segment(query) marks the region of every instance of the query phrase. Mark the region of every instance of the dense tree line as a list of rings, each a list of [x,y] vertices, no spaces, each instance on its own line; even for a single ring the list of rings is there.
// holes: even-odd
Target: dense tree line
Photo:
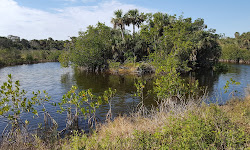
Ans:
[[[43,62],[48,61],[58,61],[58,58],[64,48],[65,43],[67,43],[70,41],[62,41],[54,40],[51,38],[40,40],[38,40],[34,39],[29,41],[25,39],[21,39],[17,36],[10,35],[7,37],[0,37],[0,67],[3,66],[13,65],[27,63]]]
[[[222,54],[221,59],[234,61],[238,62],[241,60],[246,61],[250,61],[250,32],[242,33],[241,36],[239,32],[236,32],[234,38],[224,37],[219,40],[221,41],[219,41],[222,48]]]
[[[67,41],[55,40],[51,38],[38,40],[37,39],[29,40],[31,41],[24,39],[20,39],[20,37],[16,36],[9,35],[8,37],[0,37],[0,49],[9,49],[26,50],[52,50],[54,49],[59,50],[63,50],[64,48],[64,44],[70,41]]]
[[[134,62],[147,61],[153,64],[157,67],[158,65],[167,67],[168,66],[174,66],[179,70],[183,70],[200,67],[210,67],[220,58],[221,50],[218,41],[219,35],[215,34],[215,30],[207,29],[203,19],[198,19],[192,22],[192,18],[185,18],[182,16],[178,17],[175,15],[171,15],[158,12],[153,14],[151,13],[145,14],[140,12],[136,9],[130,10],[126,13],[124,15],[121,9],[114,12],[114,18],[111,19],[111,23],[115,26],[112,28],[105,25],[106,24],[99,23],[95,26],[89,26],[85,32],[80,32],[78,37],[71,41],[66,52],[61,57],[61,62],[67,66],[70,63],[77,66],[82,66],[94,70],[98,68],[104,68],[108,66],[108,60],[116,62],[125,63],[129,60]],[[125,28],[131,25],[133,26],[133,30],[132,34]],[[141,29],[136,32],[136,27]]]

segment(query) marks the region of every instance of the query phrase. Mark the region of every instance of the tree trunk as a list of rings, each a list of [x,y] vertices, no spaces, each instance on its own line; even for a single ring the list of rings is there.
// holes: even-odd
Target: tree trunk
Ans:
[[[122,38],[124,41],[124,30],[123,25],[120,25],[121,33]]]
[[[133,38],[135,35],[135,24],[133,24]]]
[[[121,32],[122,38],[124,41],[124,34],[122,29]]]
[[[121,28],[122,40],[124,40],[124,36],[123,29]]]

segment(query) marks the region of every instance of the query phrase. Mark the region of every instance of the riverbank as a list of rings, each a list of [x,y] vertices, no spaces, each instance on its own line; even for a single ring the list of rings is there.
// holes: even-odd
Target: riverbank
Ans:
[[[229,60],[219,59],[219,62],[231,63],[244,64],[250,64],[250,59],[249,61],[241,60],[235,61],[237,60]]]
[[[36,64],[41,63],[54,62],[58,62],[58,60],[34,60],[36,61],[28,62],[21,62],[13,63],[6,65],[0,66],[0,68],[11,66],[23,65]]]
[[[98,125],[91,135],[76,133],[69,137],[60,140],[54,139],[45,142],[35,136],[32,142],[26,143],[22,140],[16,141],[9,145],[2,145],[1,149],[82,149],[185,149],[243,149],[250,146],[249,138],[250,132],[250,97],[249,95],[242,99],[234,99],[228,102],[226,105],[220,106],[216,104],[208,104],[191,101],[187,103],[181,103],[177,104],[169,99],[165,100],[156,108],[149,110],[142,108],[128,116],[121,116],[114,119],[114,121],[109,121],[103,124]]]

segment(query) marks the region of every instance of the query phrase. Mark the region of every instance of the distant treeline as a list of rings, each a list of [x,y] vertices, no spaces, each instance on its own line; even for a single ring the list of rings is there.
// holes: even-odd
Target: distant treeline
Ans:
[[[222,48],[222,52],[221,59],[229,61],[240,62],[238,61],[249,62],[250,60],[250,32],[242,33],[241,36],[239,32],[236,32],[234,38],[224,37],[219,40],[219,42]]]
[[[20,39],[20,37],[16,36],[9,35],[8,37],[0,37],[0,49],[9,49],[26,50],[63,50],[64,48],[64,44],[70,41],[67,40],[65,41],[59,40],[53,40],[52,38],[37,40],[38,39],[28,40],[24,39]]]
[[[3,66],[22,64],[26,63],[27,64],[32,63],[43,62],[54,61],[58,61],[58,58],[61,53],[61,50],[63,50],[66,43],[67,43],[71,42],[67,40],[66,41],[62,41],[54,40],[51,38],[39,40],[34,39],[32,40],[21,39],[17,36],[10,35],[7,37],[0,37],[0,67]]]

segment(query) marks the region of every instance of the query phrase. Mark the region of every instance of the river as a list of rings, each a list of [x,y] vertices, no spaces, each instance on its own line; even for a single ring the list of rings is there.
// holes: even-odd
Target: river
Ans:
[[[110,87],[117,90],[117,94],[112,101],[112,110],[113,116],[126,113],[132,112],[140,101],[139,99],[132,96],[136,90],[134,83],[138,78],[137,76],[129,75],[112,75],[99,73],[92,73],[84,71],[75,70],[71,68],[61,68],[60,63],[54,62],[47,63],[41,63],[37,64],[13,66],[0,68],[0,85],[7,80],[7,75],[12,74],[14,80],[19,80],[21,85],[21,89],[28,91],[27,96],[29,97],[33,91],[41,90],[46,90],[51,97],[51,102],[59,103],[63,95],[70,89],[72,85],[77,85],[81,90],[92,89],[93,93],[100,96],[106,90]],[[229,64],[230,68],[228,72],[223,74],[224,73],[217,74],[212,71],[203,71],[189,74],[186,77],[192,80],[198,80],[201,87],[206,87],[208,95],[209,102],[217,102],[222,104],[226,102],[230,97],[229,93],[224,93],[223,87],[230,78],[241,83],[239,86],[231,85],[228,91],[237,90],[237,96],[244,96],[247,85],[250,84],[250,65]],[[46,108],[53,118],[57,121],[59,126],[59,131],[65,127],[65,123],[66,113],[59,114],[55,111],[59,108],[53,106],[50,104],[46,104]],[[29,129],[33,129],[37,128],[38,123],[43,123],[43,118],[41,108],[38,107],[39,113],[39,117],[33,118],[31,114],[22,114],[22,119],[30,121]],[[102,105],[97,112],[97,116],[102,120],[104,119],[109,109],[107,105]],[[152,90],[153,82],[153,78],[149,76],[144,76],[142,79],[147,80],[146,90]],[[146,98],[145,103],[147,106],[156,105],[153,93]],[[2,132],[6,124],[4,119],[0,117],[0,131]],[[83,119],[81,120],[83,128],[88,123]]]

